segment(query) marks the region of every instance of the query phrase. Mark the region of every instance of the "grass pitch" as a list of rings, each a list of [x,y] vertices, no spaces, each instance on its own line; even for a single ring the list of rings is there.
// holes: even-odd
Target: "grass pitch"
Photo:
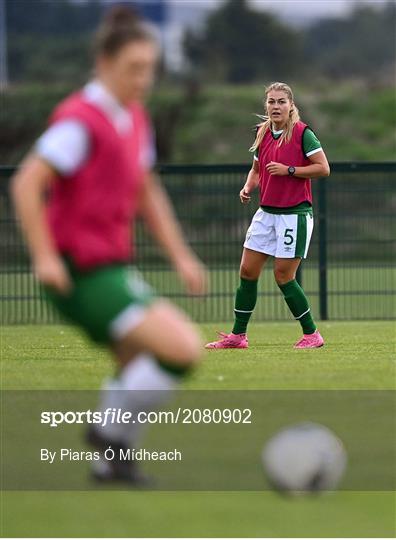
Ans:
[[[337,492],[316,497],[284,498],[272,492],[132,492],[2,492],[2,536],[16,537],[107,536],[131,537],[174,536],[221,537],[310,536],[319,537],[334,536],[391,537],[395,536],[394,492]],[[395,327],[393,322],[322,322],[320,329],[326,341],[325,348],[308,351],[294,351],[291,346],[300,334],[295,323],[252,324],[249,334],[251,349],[244,351],[233,350],[211,351],[206,354],[202,366],[186,384],[187,389],[341,389],[366,390],[394,389],[395,383]],[[94,347],[78,332],[66,326],[2,327],[1,334],[1,384],[3,389],[96,389],[113,368],[111,358],[102,350]],[[206,340],[214,339],[215,328],[229,330],[227,325],[201,325]]]

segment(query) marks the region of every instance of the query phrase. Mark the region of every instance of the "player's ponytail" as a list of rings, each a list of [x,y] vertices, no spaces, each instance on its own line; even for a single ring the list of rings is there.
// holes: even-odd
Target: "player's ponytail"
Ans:
[[[262,115],[257,115],[262,121],[262,122],[256,125],[256,136],[255,140],[253,144],[250,148],[249,151],[251,152],[255,152],[260,145],[266,133],[271,127],[271,121],[268,116]]]
[[[114,56],[123,46],[131,42],[142,41],[150,41],[155,42],[155,37],[153,32],[149,25],[143,21],[135,11],[128,7],[124,6],[115,6],[108,11],[104,17],[96,33],[94,41],[94,50],[96,55]]]
[[[108,11],[105,16],[103,22],[107,25],[114,28],[114,27],[127,25],[131,26],[137,24],[140,20],[140,18],[136,11],[132,8],[120,5],[121,6],[115,6]]]
[[[281,146],[285,142],[290,142],[295,124],[300,120],[299,110],[295,104],[292,90],[286,83],[276,82],[265,88],[265,99],[264,106],[266,110],[266,102],[269,91],[282,91],[286,93],[290,101],[293,103],[288,120],[277,145]],[[257,125],[257,129],[256,138],[253,144],[249,150],[254,153],[260,145],[266,133],[271,127],[271,119],[266,115],[258,115],[262,122]]]

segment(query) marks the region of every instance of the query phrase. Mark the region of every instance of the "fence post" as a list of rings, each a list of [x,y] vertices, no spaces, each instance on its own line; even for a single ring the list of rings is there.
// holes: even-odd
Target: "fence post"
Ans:
[[[328,320],[328,302],[327,279],[327,203],[326,180],[325,178],[318,178],[318,200],[319,218],[318,222],[319,226],[319,293],[320,318],[323,320]]]

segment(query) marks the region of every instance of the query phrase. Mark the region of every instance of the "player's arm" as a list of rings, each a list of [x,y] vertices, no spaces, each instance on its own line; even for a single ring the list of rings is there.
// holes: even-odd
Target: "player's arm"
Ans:
[[[330,167],[326,156],[322,149],[320,151],[308,157],[311,162],[311,164],[307,166],[295,167],[294,177],[301,178],[311,178],[326,177],[330,175]],[[272,174],[279,176],[285,176],[289,175],[289,165],[275,162],[271,162],[266,165],[267,170]]]
[[[309,178],[327,177],[330,173],[330,167],[326,156],[322,148],[321,144],[316,135],[310,128],[304,130],[303,139],[303,149],[305,155],[311,163],[309,165],[302,167],[296,167],[293,176],[300,178]],[[284,164],[272,162],[267,165],[268,171],[272,174],[280,176],[289,175],[289,166],[293,166],[293,163]]]
[[[304,167],[296,167],[294,175],[296,177],[305,178],[310,177],[308,178],[328,177],[330,174],[330,167],[326,156],[323,150],[322,150],[308,157],[312,164]]]
[[[55,247],[45,216],[45,195],[54,179],[54,170],[46,161],[34,154],[30,154],[23,162],[11,181],[11,195],[17,216],[32,259],[33,269],[38,279],[44,284],[55,288],[58,292],[66,294],[71,289],[71,282],[67,271]]]
[[[163,248],[173,265],[186,285],[189,292],[193,294],[205,294],[207,286],[207,280],[206,271],[200,260],[196,256],[186,242],[179,224],[174,214],[170,201],[157,176],[153,173],[147,173],[141,194],[139,210],[140,214],[159,245]]]
[[[250,202],[251,198],[250,194],[256,189],[259,183],[259,161],[254,157],[252,167],[249,172],[244,186],[240,192],[239,197],[240,195],[240,200],[243,205]]]

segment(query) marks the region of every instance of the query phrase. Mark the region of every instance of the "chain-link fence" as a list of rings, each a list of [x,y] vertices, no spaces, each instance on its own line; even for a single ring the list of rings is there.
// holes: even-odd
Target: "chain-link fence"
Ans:
[[[396,163],[333,163],[331,177],[313,181],[315,227],[308,258],[303,262],[299,277],[310,299],[315,317],[323,319],[391,319],[395,317],[396,291],[396,271],[394,266],[396,251],[396,229],[395,225],[396,205]],[[140,223],[136,227],[137,258],[136,264],[148,281],[161,293],[181,305],[198,321],[226,321],[232,319],[234,294],[238,281],[238,268],[245,233],[258,203],[257,198],[248,206],[241,206],[238,195],[249,167],[245,165],[162,166],[160,172],[184,231],[193,247],[210,269],[210,291],[206,298],[191,298],[186,295],[176,276]],[[28,258],[15,222],[8,194],[9,179],[14,169],[4,166],[0,171],[0,236],[1,308],[3,324],[46,323],[59,321],[58,317],[46,304],[30,271]],[[260,277],[259,297],[254,316],[254,320],[289,320],[290,315],[275,283],[270,262]]]

